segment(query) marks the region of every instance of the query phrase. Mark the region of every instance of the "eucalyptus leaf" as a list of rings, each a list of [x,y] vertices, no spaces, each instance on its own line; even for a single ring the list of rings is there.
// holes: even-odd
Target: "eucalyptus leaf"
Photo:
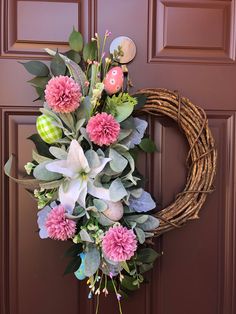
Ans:
[[[106,202],[102,200],[98,199],[94,199],[93,201],[94,205],[99,212],[103,212],[103,211],[107,210],[108,206]]]
[[[109,154],[109,158],[111,158],[110,165],[111,169],[116,172],[119,173],[121,173],[126,167],[128,163],[127,159],[125,158],[121,155],[115,150],[111,148],[110,147]]]
[[[134,228],[134,229],[136,233],[139,243],[142,244],[145,242],[145,234],[143,230],[137,227]]]
[[[84,270],[85,276],[90,277],[98,270],[100,263],[100,254],[98,250],[94,247],[91,247],[85,255],[84,263],[85,267]]]
[[[153,200],[150,194],[150,193],[147,192],[143,190],[140,196],[137,198],[133,196],[135,195],[131,195],[129,199],[129,207],[133,210],[137,212],[146,212],[151,210],[155,208],[156,207],[156,203]]]
[[[116,178],[118,179],[114,180],[110,186],[109,191],[111,200],[114,202],[116,202],[120,200],[126,196],[127,194],[127,192],[122,183],[120,179],[121,178]]]
[[[117,122],[121,122],[128,118],[131,114],[132,113],[134,108],[133,104],[132,104],[128,102],[125,102],[120,105],[116,107],[116,113],[115,120],[116,118]]]
[[[24,62],[18,62],[23,65],[28,72],[33,75],[43,77],[48,76],[50,72],[49,71],[49,67],[48,69],[47,65],[40,61],[29,61],[29,62],[22,63]]]
[[[99,157],[95,151],[91,149],[89,151],[88,149],[85,153],[86,158],[89,164],[89,167],[92,169],[96,168],[100,166],[100,161]]]
[[[131,221],[135,222],[139,224],[144,224],[148,219],[149,215],[129,215],[131,216],[127,216],[125,217],[127,221]]]
[[[81,229],[79,233],[81,240],[85,242],[93,243],[94,241],[89,234],[85,229]]]
[[[149,215],[148,214],[148,219],[143,223],[139,223],[138,228],[139,226],[142,230],[147,231],[151,231],[157,229],[159,226],[160,222],[156,217]]]
[[[41,163],[34,168],[33,173],[34,177],[38,180],[47,181],[52,181],[57,180],[62,178],[61,174],[53,172],[47,170],[45,166],[50,162],[45,162]]]

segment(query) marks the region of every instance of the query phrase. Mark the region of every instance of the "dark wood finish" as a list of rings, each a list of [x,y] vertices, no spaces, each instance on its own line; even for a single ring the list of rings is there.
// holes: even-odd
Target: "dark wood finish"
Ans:
[[[61,19],[71,20],[71,29],[73,22],[88,38],[96,31],[103,34],[108,27],[112,32],[114,37],[121,35],[131,36],[137,46],[137,56],[129,67],[135,88],[160,87],[176,90],[207,110],[210,125],[214,134],[219,154],[217,175],[214,193],[210,195],[198,221],[194,221],[182,229],[168,233],[158,240],[156,246],[165,253],[149,276],[150,283],[146,285],[124,304],[124,313],[151,314],[235,314],[236,308],[235,284],[236,280],[235,250],[236,244],[235,188],[236,176],[236,151],[235,136],[236,132],[235,45],[235,1],[187,1],[131,0],[127,1],[101,0],[61,1],[43,1],[44,5],[75,6],[79,16],[62,16]],[[26,138],[33,131],[39,103],[32,104],[32,99],[36,98],[33,89],[25,82],[31,78],[17,61],[34,58],[47,59],[46,55],[40,50],[44,47],[66,49],[65,34],[58,29],[54,39],[51,34],[53,30],[48,19],[44,21],[44,29],[34,25],[39,33],[26,33],[31,25],[24,23],[19,9],[26,1],[0,0],[0,14],[1,18],[0,55],[1,181],[0,197],[1,201],[0,222],[0,314],[66,314],[93,314],[96,305],[87,299],[87,289],[84,283],[80,284],[73,276],[62,277],[66,260],[62,257],[67,244],[46,240],[40,240],[37,235],[36,212],[36,204],[23,189],[7,179],[3,174],[2,166],[12,151],[18,156],[14,171],[22,170],[25,163],[30,157],[32,145]],[[158,201],[158,206],[162,208],[172,201],[175,195],[182,190],[186,177],[185,159],[187,151],[187,145],[177,126],[166,118],[154,119],[150,117],[150,132],[158,145],[158,151],[152,156],[143,156],[139,164],[148,179],[148,186]],[[107,298],[101,301],[101,313],[118,313],[115,298]],[[40,6],[41,1],[29,1],[28,6],[35,7]],[[58,24],[58,17],[53,17]]]

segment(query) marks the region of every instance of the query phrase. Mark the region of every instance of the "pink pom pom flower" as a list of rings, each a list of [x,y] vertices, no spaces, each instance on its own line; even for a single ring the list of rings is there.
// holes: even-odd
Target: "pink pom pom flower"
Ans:
[[[137,242],[136,237],[132,229],[126,229],[128,228],[121,226],[113,226],[115,227],[110,227],[103,238],[102,245],[102,247],[105,257],[112,261],[117,262],[125,261],[130,259],[134,254],[137,248]]]
[[[49,237],[56,240],[60,240],[64,241],[74,236],[76,229],[76,224],[73,220],[67,219],[65,213],[65,208],[61,205],[54,207],[48,214],[45,223],[45,224],[48,234]]]
[[[100,113],[99,113],[91,118],[90,119],[87,125],[86,130],[88,134],[91,141],[100,146],[104,145],[108,146],[116,141],[119,135],[120,130],[120,126],[119,124],[114,118],[111,114],[108,114],[104,112]]]
[[[59,75],[50,79],[46,87],[45,93],[45,97],[47,104],[51,107],[53,111],[60,113],[69,113],[75,111],[79,107],[80,103],[80,99],[82,95],[80,85],[74,81],[71,77]]]

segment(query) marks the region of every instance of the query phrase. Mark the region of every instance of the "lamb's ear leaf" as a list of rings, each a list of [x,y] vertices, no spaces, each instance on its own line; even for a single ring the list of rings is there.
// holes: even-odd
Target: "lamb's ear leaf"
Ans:
[[[9,159],[4,166],[4,171],[6,175],[14,181],[20,184],[31,187],[31,189],[33,185],[36,186],[38,186],[39,182],[37,179],[19,179],[12,176],[11,175],[12,163],[13,159],[13,155],[11,155]]]
[[[49,149],[50,146],[45,142],[42,139],[39,135],[39,134],[36,133],[27,138],[27,139],[31,140],[35,145],[37,151],[40,155],[54,159],[52,158],[54,158],[50,152]]]

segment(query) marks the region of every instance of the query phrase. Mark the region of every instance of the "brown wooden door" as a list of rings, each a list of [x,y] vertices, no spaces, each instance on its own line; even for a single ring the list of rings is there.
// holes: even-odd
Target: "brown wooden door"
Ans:
[[[66,49],[66,40],[74,24],[87,38],[95,32],[104,33],[107,28],[112,31],[113,36],[126,35],[133,39],[137,46],[137,56],[129,67],[135,89],[147,87],[163,87],[178,91],[206,109],[211,127],[216,140],[219,157],[215,192],[209,196],[198,221],[190,223],[182,229],[165,234],[158,242],[158,248],[165,253],[157,262],[155,268],[149,275],[150,284],[146,285],[124,304],[124,313],[149,314],[236,314],[236,297],[235,293],[236,273],[235,253],[236,245],[236,208],[235,204],[236,160],[236,77],[235,56],[236,38],[235,25],[236,21],[235,1],[179,0],[85,0],[29,1],[1,0],[0,74],[1,146],[1,165],[12,151],[19,157],[14,171],[23,170],[23,165],[30,159],[32,144],[25,139],[33,132],[36,113],[40,104],[31,102],[36,96],[33,89],[25,82],[31,78],[17,61],[34,58],[44,60],[48,57],[41,51],[43,47]],[[62,257],[67,244],[46,240],[40,240],[37,234],[36,215],[36,204],[22,188],[9,181],[1,172],[0,250],[0,314],[93,314],[95,306],[87,298],[86,285],[80,285],[73,276],[63,277],[62,274],[67,261]],[[159,148],[147,169],[151,190],[162,207],[171,202],[184,185],[186,173],[185,161],[187,146],[176,125],[164,118],[157,120],[152,119],[153,136]],[[101,305],[101,314],[118,313],[115,298],[106,298]]]

